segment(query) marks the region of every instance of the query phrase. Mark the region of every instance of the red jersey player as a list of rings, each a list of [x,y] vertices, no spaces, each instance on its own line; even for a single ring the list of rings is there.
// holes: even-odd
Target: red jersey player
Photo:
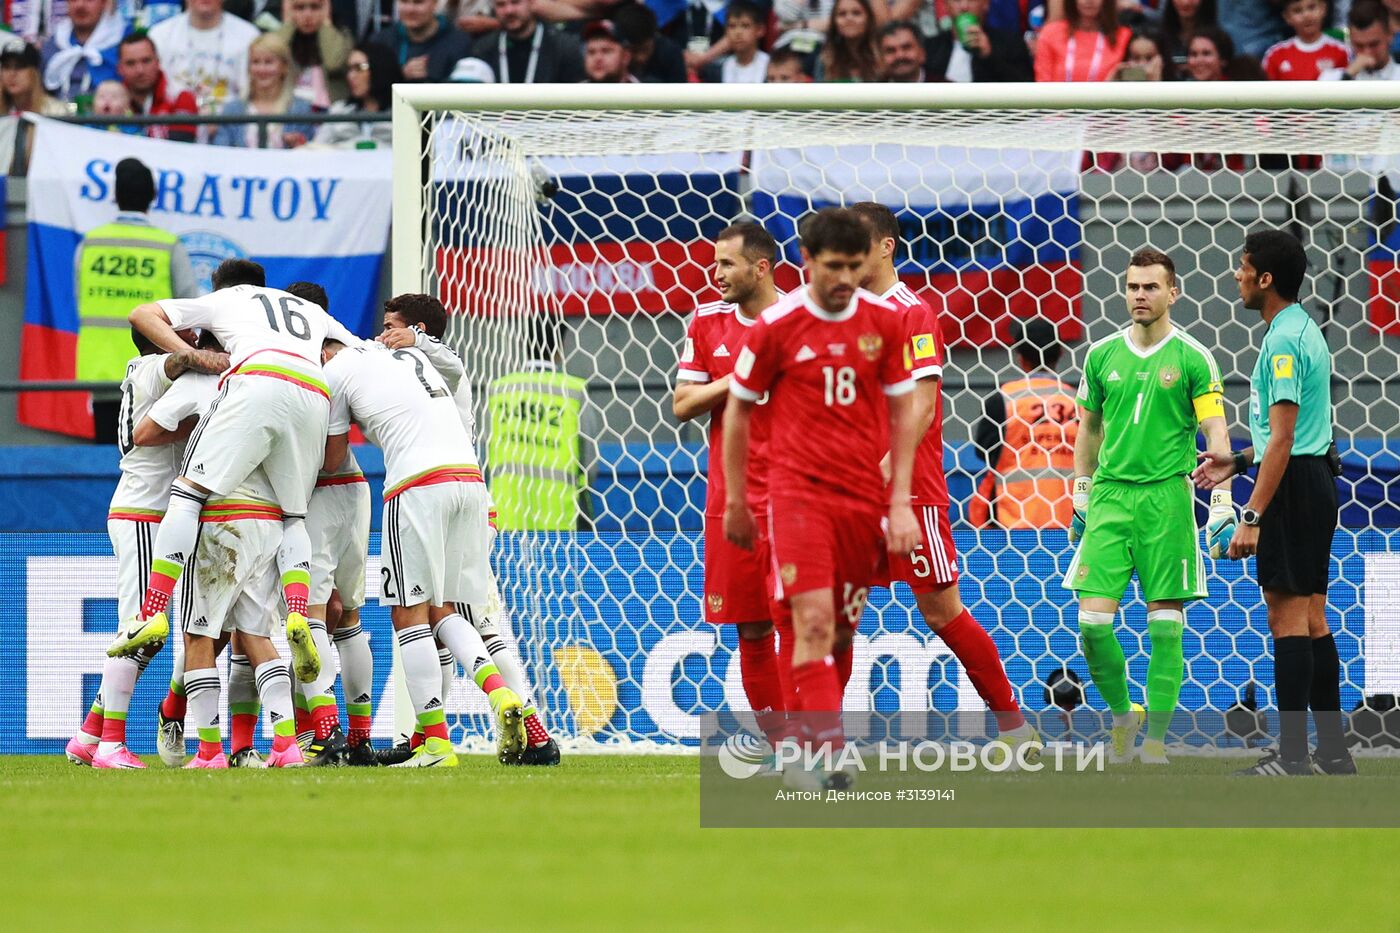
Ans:
[[[1345,44],[1325,34],[1324,29],[1328,11],[1326,0],[1284,0],[1282,7],[1283,18],[1294,31],[1295,35],[1270,47],[1261,60],[1261,66],[1270,80],[1315,81],[1326,71],[1346,68],[1350,57],[1349,50]]]
[[[1038,757],[1039,737],[1021,713],[993,640],[960,601],[957,556],[948,514],[949,498],[943,466],[941,376],[943,364],[942,339],[934,311],[898,278],[893,261],[900,235],[896,217],[888,207],[874,202],[860,202],[851,208],[864,222],[873,240],[865,287],[902,310],[907,338],[907,356],[916,386],[914,397],[916,436],[920,437],[910,490],[921,539],[910,554],[889,553],[889,579],[904,581],[913,590],[917,605],[929,629],[941,637],[965,669],[976,690],[996,716],[1002,740],[1011,745],[1031,743],[1024,754],[1028,761]]]
[[[816,744],[838,747],[844,742],[840,720],[841,690],[833,655],[839,626],[846,641],[857,625],[885,543],[881,522],[888,502],[888,547],[907,554],[920,538],[908,497],[916,438],[912,400],[913,384],[903,358],[904,328],[897,308],[858,288],[868,256],[871,238],[859,218],[847,209],[827,208],[810,219],[802,230],[802,255],[810,283],[763,313],[750,333],[733,371],[723,439],[727,487],[724,526],[729,541],[750,549],[756,537],[754,517],[746,500],[752,407],[766,393],[770,394],[769,520],[775,600],[791,613],[794,637],[791,679],[796,703]],[[847,775],[789,769],[785,777],[796,785],[846,786]],[[892,457],[892,482],[888,494],[879,465],[888,443]]]
[[[746,336],[763,312],[780,297],[771,276],[779,247],[771,235],[758,223],[740,223],[722,230],[715,243],[715,279],[724,300],[700,306],[690,322],[679,364],[672,411],[681,422],[712,412],[709,429],[710,452],[704,540],[705,580],[704,614],[708,623],[737,625],[740,669],[744,691],[763,731],[773,740],[781,735],[784,671],[779,671],[769,600],[770,560],[766,533],[757,534],[752,550],[739,548],[725,538],[722,527],[725,499],[725,475],[722,451],[723,410],[719,408],[728,398],[732,371]],[[756,514],[767,515],[768,421],[762,408],[751,421],[747,503]]]

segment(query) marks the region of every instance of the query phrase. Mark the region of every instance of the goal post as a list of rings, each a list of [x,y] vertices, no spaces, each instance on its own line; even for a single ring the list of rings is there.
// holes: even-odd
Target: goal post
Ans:
[[[562,370],[587,383],[587,517],[574,526],[501,531],[495,555],[506,609],[550,726],[578,748],[673,749],[694,744],[700,712],[745,707],[733,634],[702,622],[705,423],[676,423],[669,396],[688,317],[697,305],[719,298],[710,278],[713,234],[735,220],[759,220],[780,240],[780,285],[797,285],[796,224],[812,208],[869,199],[888,204],[901,221],[900,277],[938,309],[950,355],[944,383],[945,447],[965,603],[994,636],[1023,706],[1072,732],[1087,706],[1060,717],[1048,688],[1066,675],[1088,684],[1069,594],[1059,585],[1071,555],[1063,531],[974,528],[969,508],[985,470],[971,442],[985,399],[1015,373],[1006,344],[1010,321],[1038,316],[1054,322],[1066,348],[1060,376],[1073,386],[1088,343],[1127,326],[1120,280],[1129,254],[1149,244],[1174,256],[1183,288],[1172,319],[1213,352],[1224,376],[1232,437],[1246,438],[1250,375],[1263,329],[1256,315],[1241,308],[1231,273],[1246,231],[1260,225],[1289,227],[1306,243],[1311,268],[1303,302],[1321,322],[1333,351],[1337,436],[1347,462],[1329,613],[1343,659],[1344,707],[1400,688],[1400,560],[1391,560],[1400,515],[1386,492],[1400,462],[1400,391],[1400,242],[1394,193],[1400,189],[1400,86],[1388,82],[1124,83],[1024,85],[397,85],[394,90],[393,290],[434,292],[450,308],[449,340],[464,356],[484,434],[489,382],[526,368],[541,320],[561,336]],[[1252,568],[1207,560],[1211,597],[1187,608],[1187,679],[1172,740],[1195,748],[1241,748],[1252,740],[1227,725],[1227,714],[1255,695],[1260,709],[1273,708],[1270,639]],[[920,623],[907,590],[873,598],[861,627],[847,709],[960,710],[975,727],[985,712],[964,673]],[[1145,682],[1148,645],[1142,604],[1131,586],[1119,619],[1135,700]],[[486,730],[485,704],[463,689],[455,693],[455,721],[465,734]]]

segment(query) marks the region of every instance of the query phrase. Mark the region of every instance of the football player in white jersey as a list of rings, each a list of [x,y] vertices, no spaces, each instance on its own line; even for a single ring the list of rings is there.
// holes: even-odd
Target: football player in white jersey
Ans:
[[[560,762],[560,747],[550,735],[536,706],[535,693],[521,660],[497,581],[492,573],[490,594],[485,605],[465,604],[446,608],[465,617],[478,631],[491,657],[508,685],[520,697],[524,707],[528,746],[515,763],[527,765],[554,765]],[[446,332],[447,315],[440,302],[415,300],[420,296],[408,295],[386,303],[383,322],[384,330],[377,340],[392,349],[414,346],[423,351],[441,374],[461,365],[456,355],[442,340]],[[454,392],[458,413],[473,449],[476,443],[476,424],[470,380],[462,377]],[[446,669],[449,678],[455,674],[455,661],[449,660]]]
[[[373,663],[368,635],[362,630],[359,617],[365,594],[365,569],[371,521],[370,489],[352,451],[347,450],[346,458],[336,471],[319,471],[306,519],[312,552],[308,623],[324,665],[317,680],[299,684],[295,696],[299,733],[306,729],[312,733],[306,752],[309,766],[324,766],[345,763],[372,766],[378,764],[370,743]],[[332,639],[338,655],[349,724],[348,736],[342,732],[333,690],[337,666],[325,661],[331,656]],[[329,311],[329,299],[323,287],[312,282],[296,282],[287,287],[288,293]],[[334,593],[339,595],[340,612],[333,617],[328,611]]]
[[[198,731],[199,751],[184,767],[194,769],[228,769],[220,725],[220,677],[214,663],[222,641],[232,635],[234,665],[250,669],[257,693],[269,713],[274,732],[273,745],[265,767],[295,767],[304,764],[303,752],[296,742],[290,675],[269,636],[280,615],[277,558],[283,535],[282,513],[273,500],[272,484],[261,468],[255,469],[230,495],[210,498],[204,505],[194,559],[186,583],[182,618],[186,657],[185,686],[190,713]],[[230,713],[247,716],[247,734],[233,742],[241,767],[264,767],[264,763],[252,748],[252,727],[257,709],[241,709],[250,699],[234,697],[231,671]]]
[[[446,724],[441,672],[434,643],[435,636],[468,668],[490,701],[496,719],[498,752],[503,761],[519,757],[526,744],[522,705],[518,695],[506,685],[475,629],[458,614],[443,611],[451,603],[483,604],[490,593],[488,499],[476,455],[452,401],[452,392],[464,372],[458,360],[452,380],[444,379],[421,350],[409,346],[391,350],[376,345],[351,349],[331,338],[322,353],[333,402],[325,456],[325,469],[335,472],[344,458],[352,418],[384,453],[386,464],[381,603],[390,606],[408,692],[425,738],[412,757],[398,767],[457,766]],[[443,614],[435,628],[430,624],[432,607]],[[437,301],[427,295],[413,300]]]
[[[202,505],[212,496],[229,496],[259,465],[263,468],[283,516],[283,537],[277,560],[287,612],[286,630],[299,680],[315,681],[321,664],[305,615],[309,591],[311,547],[304,519],[319,467],[329,408],[329,393],[320,368],[320,348],[327,337],[352,346],[360,341],[319,307],[280,290],[266,287],[263,267],[249,260],[229,259],[214,271],[215,292],[197,299],[169,299],[138,306],[130,316],[131,323],[157,346],[172,351],[180,348],[177,328],[198,327],[212,331],[232,359],[219,395],[190,438],[179,476],[172,485],[170,503],[154,539],[150,577],[137,616],[125,622],[108,652],[112,657],[132,654],[167,637],[170,626],[165,611],[187,555],[194,551]]]
[[[134,436],[156,403],[176,384],[187,390],[203,384],[207,393],[212,376],[179,376],[197,367],[220,372],[227,358],[215,352],[193,352],[196,334],[190,329],[177,333],[184,349],[166,354],[136,330],[132,338],[140,355],[128,362],[123,382],[118,436],[121,475],[109,507],[108,532],[118,564],[117,593],[119,620],[124,620],[137,612],[150,558],[154,530],[164,513],[183,452],[183,439],[193,425],[186,425],[184,434],[156,445],[138,445]],[[131,657],[109,658],[104,665],[101,688],[79,732],[67,743],[66,756],[76,764],[104,768],[144,768],[144,764],[126,748],[125,719],[137,679],[159,649],[160,642],[151,643]]]

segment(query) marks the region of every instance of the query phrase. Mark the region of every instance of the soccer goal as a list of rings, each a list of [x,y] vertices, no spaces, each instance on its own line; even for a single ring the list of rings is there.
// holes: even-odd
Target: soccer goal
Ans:
[[[1400,259],[1396,196],[1400,184],[1400,86],[1379,82],[1248,84],[658,86],[397,86],[394,99],[393,289],[436,293],[452,311],[449,339],[462,352],[477,393],[480,424],[490,381],[526,367],[538,321],[558,326],[562,370],[583,380],[598,423],[586,445],[589,518],[562,529],[501,532],[496,557],[505,603],[552,728],[576,741],[633,750],[682,746],[697,737],[701,712],[745,706],[733,635],[702,622],[702,544],[706,424],[675,420],[670,397],[687,318],[697,305],[720,297],[710,278],[714,234],[735,220],[759,220],[780,242],[779,287],[800,285],[796,232],[802,217],[820,206],[875,199],[894,209],[903,228],[899,274],[939,311],[950,355],[944,385],[946,458],[965,602],[995,637],[1022,702],[1050,734],[1078,729],[1076,681],[1088,682],[1063,574],[1071,556],[1063,530],[1004,530],[977,500],[984,468],[971,441],[985,399],[1017,374],[1007,344],[1013,320],[1039,316],[1053,322],[1066,349],[1058,373],[1072,387],[1087,344],[1128,325],[1121,283],[1130,252],[1148,244],[1173,256],[1181,279],[1173,322],[1212,350],[1223,372],[1233,438],[1247,438],[1248,383],[1263,325],[1240,304],[1232,275],[1246,231],[1264,225],[1290,228],[1307,244],[1311,267],[1304,303],[1322,325],[1334,353],[1337,436],[1346,465],[1329,612],[1342,660],[1345,710],[1369,696],[1400,694],[1400,558],[1392,554],[1400,512],[1390,494],[1397,467]],[[1210,597],[1187,609],[1186,682],[1172,740],[1200,747],[1246,747],[1256,718],[1240,710],[1273,708],[1269,631],[1250,567],[1209,561]],[[916,617],[907,591],[873,597],[858,636],[847,709],[959,710],[979,722],[981,705],[962,671]],[[1119,619],[1137,700],[1148,664],[1143,605],[1131,588]],[[457,692],[458,723],[484,729],[483,706]],[[1086,708],[1103,708],[1091,687]]]

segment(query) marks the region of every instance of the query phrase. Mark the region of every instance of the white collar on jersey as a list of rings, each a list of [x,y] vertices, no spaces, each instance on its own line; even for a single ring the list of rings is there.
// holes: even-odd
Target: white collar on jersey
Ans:
[[[1127,347],[1137,356],[1142,359],[1146,359],[1159,350],[1177,334],[1174,325],[1162,339],[1155,344],[1145,349],[1139,348],[1131,337],[1131,326],[1123,331],[1123,339]]]

